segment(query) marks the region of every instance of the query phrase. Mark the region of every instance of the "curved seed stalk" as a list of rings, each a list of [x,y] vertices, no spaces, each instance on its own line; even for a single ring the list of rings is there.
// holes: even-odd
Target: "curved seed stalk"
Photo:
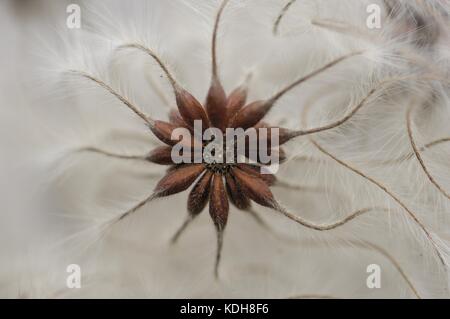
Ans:
[[[186,230],[188,227],[193,221],[197,215],[193,216],[189,215],[188,216],[183,223],[174,234],[171,239],[170,242],[172,244],[176,244],[181,236]],[[244,211],[259,225],[266,230],[270,232],[272,232],[271,228],[259,214],[252,208],[250,208]]]
[[[279,27],[282,20],[284,16],[288,11],[291,6],[297,1],[295,0],[289,0],[286,4],[281,10],[275,21],[272,30],[274,36],[278,35]]]
[[[310,79],[320,74],[338,64],[350,58],[355,56],[362,55],[365,51],[356,51],[340,57],[328,63],[316,70],[296,80],[282,89],[271,97],[268,102],[273,105],[277,101],[283,96],[291,90]]]
[[[270,98],[266,100],[255,101],[242,108],[230,121],[231,127],[240,127],[244,129],[252,127],[260,122],[274,106],[278,100],[290,91],[306,81],[320,74],[347,59],[365,53],[362,51],[357,51],[343,56],[330,62],[318,69],[300,78],[289,84],[275,94]]]
[[[108,151],[95,147],[84,147],[79,149],[78,148],[77,152],[90,152],[103,155],[108,157],[120,159],[131,160],[137,160],[146,161],[146,157],[145,156],[137,155],[126,155],[115,153]]]
[[[374,211],[379,211],[388,212],[390,211],[382,207],[373,207],[361,209],[354,212],[343,219],[333,223],[329,224],[318,224],[312,223],[308,221],[297,215],[290,212],[285,208],[277,204],[274,209],[287,217],[292,220],[300,224],[305,227],[316,230],[321,231],[326,231],[334,229],[342,226],[356,218],[367,213]]]
[[[119,45],[118,50],[125,49],[136,49],[141,51],[145,53],[154,59],[166,75],[171,85],[175,92],[180,87],[174,76],[171,73],[166,65],[161,59],[154,51],[147,47],[141,44],[137,43],[129,43],[127,44]]]
[[[179,228],[174,234],[171,239],[170,242],[172,245],[176,244],[178,240],[180,237],[191,223],[195,218],[196,216],[189,215],[185,220],[181,226]]]
[[[368,164],[376,166],[382,166],[389,165],[398,164],[406,160],[410,160],[416,155],[412,152],[407,154],[399,156],[398,157],[384,160],[373,160],[367,161]],[[436,146],[446,143],[450,142],[450,137],[444,137],[446,138],[441,138],[430,142],[417,149],[421,152],[423,152]],[[296,156],[292,157],[292,161],[293,160],[304,162],[317,163],[321,163],[325,160],[322,158],[307,156],[301,155],[303,156]]]
[[[385,186],[381,183],[345,162],[341,160],[329,152],[314,140],[310,138],[311,143],[322,153],[334,161],[358,175],[362,177],[379,188],[401,206],[405,210],[408,215],[421,230],[425,235],[428,240],[432,246],[437,256],[441,263],[444,267],[444,271],[447,272],[446,263],[444,258],[438,247],[438,246],[425,226],[407,206],[393,193]],[[307,115],[310,107],[303,109],[303,118],[302,120],[303,124],[306,123]],[[291,216],[295,218],[298,216]],[[281,212],[284,210],[282,208]]]
[[[229,1],[230,0],[223,0],[221,5],[216,15],[213,32],[211,49],[212,63],[212,78],[214,79],[218,79],[218,75],[217,56],[217,39],[218,29],[221,17],[223,12]]]
[[[359,170],[353,167],[347,163],[341,160],[332,154],[315,141],[311,139],[311,142],[315,145],[318,150],[335,161],[342,166],[352,171],[356,174],[362,177],[379,188],[396,202],[401,206],[414,222],[422,231],[432,246],[437,256],[444,267],[446,272],[446,265],[445,260],[436,243],[430,233],[422,222],[418,218],[412,210],[406,206],[406,204],[401,200],[392,192],[388,188],[378,181]]]
[[[341,195],[337,190],[331,189],[321,186],[301,185],[296,184],[277,178],[277,180],[273,186],[276,187],[280,187],[288,189],[307,192],[320,193],[330,192],[335,194],[336,195]]]
[[[286,134],[281,138],[280,136],[280,145],[294,138],[301,136],[309,135],[326,131],[336,128],[344,124],[352,118],[362,107],[366,105],[369,99],[379,90],[386,84],[410,78],[414,78],[416,76],[403,76],[405,77],[390,78],[382,81],[368,92],[365,97],[361,100],[359,104],[352,108],[350,112],[338,120],[326,125],[308,129],[302,130],[290,131],[292,130],[286,130]],[[306,112],[307,108],[303,110]]]
[[[169,98],[166,94],[162,88],[148,72],[145,72],[145,77],[150,86],[156,94],[163,104],[165,106],[168,108],[172,108],[172,103],[171,103]]]
[[[178,83],[168,69],[168,68],[156,54],[149,48],[141,44],[135,43],[120,45],[118,49],[130,48],[137,49],[144,52],[154,59],[158,64],[166,75],[173,89],[178,109],[183,118],[189,126],[193,126],[195,120],[201,120],[205,129],[210,126],[209,120],[207,115],[201,104],[187,91]]]
[[[124,213],[121,214],[118,218],[114,219],[113,225],[114,224],[120,221],[134,213],[139,209],[144,206],[148,203],[157,198],[158,198],[158,194],[157,193],[153,193],[146,198],[142,200],[136,205]]]
[[[381,247],[369,241],[363,240],[345,239],[340,242],[320,242],[308,240],[289,240],[293,242],[292,243],[304,245],[315,246],[323,246],[328,248],[331,244],[336,247],[357,247],[363,249],[370,249],[375,251],[387,259],[394,267],[399,273],[411,291],[417,299],[422,299],[421,295],[409,276],[397,260],[391,254]]]
[[[419,149],[414,139],[412,128],[412,121],[411,117],[413,109],[413,107],[409,107],[406,113],[407,134],[415,156],[424,172],[429,180],[438,190],[438,191],[448,199],[450,199],[450,195],[434,178],[425,164]],[[442,143],[442,139],[437,141]],[[436,141],[433,145],[436,145]]]
[[[338,242],[327,242],[326,245],[328,248],[330,244],[337,246],[347,245],[350,246],[355,246],[364,249],[370,248],[376,251],[382,255],[391,262],[396,269],[400,274],[410,288],[411,290],[418,299],[422,299],[417,289],[413,284],[411,280],[401,266],[397,260],[385,250],[381,247],[368,241],[362,240],[349,240],[345,239],[342,244]],[[277,232],[260,218],[258,212],[252,209],[252,212],[263,222],[262,227],[267,230],[273,235],[275,239],[281,240],[290,244],[297,245],[320,245],[325,243],[314,241],[300,241],[294,238],[291,238]],[[377,210],[388,212],[389,210],[388,208],[380,207],[373,207],[359,210],[359,212],[367,211],[366,212]],[[356,213],[352,213],[346,218],[348,223],[351,219],[349,218]],[[354,219],[357,216],[353,216]]]
[[[353,117],[367,102],[371,96],[385,84],[385,82],[381,82],[377,87],[371,89],[367,95],[363,98],[359,104],[355,107],[346,115],[340,119],[336,121],[326,125],[319,127],[303,130],[299,130],[295,131],[290,134],[290,138],[292,138],[318,133],[336,128],[345,123]]]
[[[221,231],[217,231],[217,242],[216,255],[214,267],[214,275],[216,279],[216,281],[219,277],[219,268],[223,246],[223,237],[224,233],[223,230]]]
[[[150,125],[154,122],[153,121],[150,117],[146,115],[141,111],[127,99],[121,95],[110,86],[103,81],[95,77],[94,76],[83,71],[75,70],[68,70],[69,73],[72,74],[85,78],[95,83],[106,90],[118,99],[137,115],[142,119],[148,124]]]

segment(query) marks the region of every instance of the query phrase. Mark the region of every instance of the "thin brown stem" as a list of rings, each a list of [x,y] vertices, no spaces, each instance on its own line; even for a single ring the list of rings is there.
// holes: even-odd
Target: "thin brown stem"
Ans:
[[[274,23],[273,28],[273,33],[275,36],[278,35],[279,27],[282,20],[285,15],[289,9],[296,1],[297,0],[289,0],[289,1],[281,10]]]
[[[394,266],[403,278],[414,294],[417,298],[418,299],[422,299],[416,288],[413,284],[410,278],[409,278],[404,270],[399,263],[394,257],[381,247],[377,245],[367,241],[352,241],[353,246],[354,245],[359,245],[362,247],[366,246],[373,249],[377,251],[387,258]]]
[[[219,278],[219,267],[221,259],[221,255],[223,247],[223,230],[218,230],[217,233],[217,245],[216,256],[215,260],[214,273],[216,280]]]
[[[430,233],[422,222],[418,218],[412,210],[406,206],[406,204],[401,200],[392,192],[385,186],[381,183],[345,162],[332,154],[315,141],[311,139],[311,141],[315,146],[318,150],[338,163],[342,166],[352,171],[356,174],[362,177],[379,188],[401,206],[407,213],[410,217],[419,227],[425,235],[430,242],[434,249],[442,265],[446,266],[445,261],[438,247]]]
[[[450,199],[450,195],[434,178],[425,164],[419,149],[415,141],[412,130],[412,123],[411,116],[413,109],[412,107],[409,107],[406,113],[406,117],[407,129],[408,137],[412,147],[414,154],[423,170],[429,180],[438,190],[438,191],[448,199]]]
[[[189,215],[183,223],[175,233],[172,237],[170,242],[175,245],[179,238],[184,232],[194,219],[194,217],[190,215]]]
[[[421,299],[420,295],[410,279],[397,260],[385,250],[381,247],[368,241],[362,240],[349,240],[347,239],[342,242],[347,245],[351,244],[350,245],[365,249],[369,248],[375,250],[389,260],[394,266],[400,274],[412,291],[417,298]],[[279,233],[270,228],[270,233],[277,239],[297,246],[314,245],[320,245],[324,243],[318,242],[315,238],[313,241],[309,240],[305,241],[306,240],[300,241],[294,238],[291,238],[283,234],[279,234]],[[326,241],[326,247],[329,247],[330,244],[338,246],[343,245],[338,242],[332,242]],[[377,208],[373,207],[375,208],[370,208],[370,210],[378,209],[385,212],[389,212],[389,209],[381,207],[382,208]],[[359,211],[369,210],[369,208],[364,209]],[[350,218],[353,214],[349,215]]]
[[[329,224],[318,224],[312,223],[304,219],[297,215],[290,212],[285,208],[278,205],[275,208],[276,210],[290,219],[308,228],[320,231],[326,231],[334,229],[342,226],[356,218],[367,213],[374,211],[379,211],[388,212],[388,210],[384,208],[378,207],[373,207],[361,209],[356,211],[339,221]]]
[[[364,240],[345,239],[341,241],[328,242],[318,242],[317,240],[311,241],[313,240],[295,240],[295,244],[304,246],[307,245],[323,246],[329,248],[331,245],[341,247],[339,246],[344,246],[357,247],[363,249],[371,249],[377,252],[387,259],[394,267],[398,272],[417,299],[422,299],[422,298],[414,284],[398,261],[387,251],[383,248],[371,242]]]
[[[179,87],[178,83],[170,72],[168,68],[156,53],[154,52],[149,48],[141,44],[137,43],[130,43],[128,44],[121,45],[117,48],[120,49],[136,49],[141,51],[145,53],[154,59],[166,75],[174,91],[176,91]]]
[[[388,165],[397,164],[403,162],[403,161],[412,159],[416,155],[412,152],[407,154],[399,156],[398,157],[384,160],[371,160],[367,162],[371,165]],[[430,142],[419,148],[420,152],[423,152],[436,146],[446,143],[450,142],[450,137],[444,137],[446,138],[441,138]],[[297,161],[315,163],[320,163],[324,162],[324,158],[317,158],[309,156],[294,156],[292,159]]]
[[[139,209],[151,201],[158,197],[158,195],[157,193],[153,193],[141,201],[136,205],[124,213],[123,213],[117,218],[112,222],[114,223],[118,222],[120,221],[134,213]]]
[[[119,154],[104,150],[94,147],[85,147],[78,149],[78,152],[91,152],[103,155],[105,156],[119,159],[136,160],[146,161],[146,157],[145,156],[137,155],[125,155]]]
[[[366,103],[371,96],[385,83],[383,83],[378,86],[370,90],[370,91],[362,100],[359,104],[355,107],[346,115],[342,118],[336,121],[326,125],[319,127],[303,130],[297,130],[292,133],[291,138],[313,134],[333,129],[343,124],[353,117]]]
[[[299,79],[288,85],[284,88],[278,92],[272,97],[268,100],[269,104],[273,104],[285,94],[294,88],[306,81],[320,74],[334,66],[339,63],[354,56],[361,55],[364,51],[357,51],[343,56],[332,61],[326,64],[320,68]]]
[[[118,99],[137,115],[141,118],[148,124],[152,124],[153,120],[142,112],[134,105],[131,102],[121,95],[110,86],[103,81],[95,77],[94,76],[83,71],[75,70],[69,70],[68,73],[76,75],[85,78],[95,83],[106,90]]]
[[[335,161],[342,166],[352,171],[370,182],[379,188],[400,205],[407,213],[411,218],[419,227],[425,235],[432,245],[441,263],[443,264],[445,271],[447,271],[445,261],[434,240],[429,232],[424,225],[408,207],[393,193],[389,190],[382,184],[373,178],[367,175],[343,161],[339,159],[325,149],[319,144],[311,138],[310,140],[317,149],[328,157]],[[309,108],[303,110],[303,122],[306,123],[307,113],[309,110]]]
[[[345,123],[349,120],[365,105],[372,95],[379,90],[385,85],[389,83],[392,83],[399,80],[411,78],[411,76],[400,77],[396,78],[386,79],[380,82],[376,87],[372,88],[366,96],[361,100],[359,104],[354,107],[350,112],[340,119],[336,121],[326,125],[314,128],[309,129],[292,131],[289,136],[289,138],[294,138],[299,136],[303,136],[317,133],[333,129],[338,127]]]
[[[292,160],[295,160],[301,162],[318,163],[323,163],[324,161],[322,158],[303,155],[296,155],[292,157]]]
[[[169,108],[173,105],[172,104],[170,101],[170,100],[163,90],[149,73],[145,73],[145,76],[146,78],[153,90],[164,105]]]
[[[144,206],[151,201],[159,197],[157,193],[153,193],[141,201],[140,202],[130,209],[116,217],[108,221],[102,225],[102,229],[103,228],[100,232],[100,238],[106,237],[107,233],[112,230],[112,226],[113,226],[118,223],[125,219],[127,217],[136,212],[136,211]]]
[[[212,61],[212,78],[214,79],[218,79],[218,75],[217,56],[217,39],[218,29],[221,17],[224,10],[229,1],[230,0],[223,0],[221,5],[216,15],[215,19],[213,32],[211,49]]]
[[[387,14],[387,15],[390,19],[394,13],[394,5],[393,5],[391,0],[383,0],[383,3],[385,7]]]
[[[276,183],[275,181],[274,187],[280,187],[294,190],[312,192],[324,192],[328,190],[324,187],[318,186],[300,185],[294,184],[287,181],[282,180],[279,178],[277,178]]]
[[[118,129],[114,129],[105,133],[103,137],[104,139],[117,140],[124,140],[122,139],[131,140],[134,142],[137,142],[145,144],[149,144],[153,146],[158,146],[159,144],[152,137],[152,135],[143,134],[140,132]]]
[[[430,148],[437,145],[444,143],[450,142],[450,137],[446,137],[444,138],[438,139],[427,144],[422,148],[421,147],[421,151],[426,150],[424,149]]]

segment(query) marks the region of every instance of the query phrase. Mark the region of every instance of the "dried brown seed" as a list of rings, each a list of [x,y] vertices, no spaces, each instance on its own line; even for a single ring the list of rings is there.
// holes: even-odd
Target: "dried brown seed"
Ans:
[[[272,104],[265,101],[256,101],[247,105],[240,109],[238,113],[232,118],[230,122],[230,126],[234,128],[243,128],[244,130],[254,126],[261,121],[270,109]]]
[[[185,128],[189,130],[192,133],[194,133],[194,129],[193,127],[188,125],[184,120],[177,109],[172,109],[169,113],[169,122],[174,125],[181,128]],[[192,135],[198,140],[197,146],[202,144],[202,140],[201,136]],[[191,144],[192,146],[194,142],[191,138]]]
[[[246,210],[251,207],[251,203],[248,197],[246,197],[242,191],[232,175],[228,174],[225,176],[226,180],[226,186],[229,197],[233,205],[242,210]]]
[[[261,121],[257,123],[254,127],[255,129],[264,128],[270,128],[270,126],[267,122]]]
[[[150,129],[156,137],[164,143],[170,145],[174,145],[178,143],[180,139],[176,139],[172,140],[171,138],[173,130],[177,128],[176,126],[170,123],[162,121],[156,120],[150,126],[149,124]]]
[[[217,78],[213,78],[212,82],[207,95],[206,104],[206,109],[210,122],[212,126],[218,128],[224,132],[227,124],[227,100],[225,92],[220,82]]]
[[[168,146],[161,146],[154,149],[147,155],[146,159],[150,162],[157,164],[164,165],[169,165],[173,164],[172,158],[171,157],[171,153],[172,147]]]
[[[247,87],[245,86],[241,86],[239,87],[233,91],[231,93],[228,97],[227,102],[227,118],[230,119],[234,117],[241,108],[245,105],[247,98]]]
[[[279,141],[278,143],[280,146],[291,140],[293,138],[297,137],[296,131],[284,128],[279,128]]]
[[[272,208],[276,208],[276,202],[270,189],[267,183],[262,179],[251,174],[245,172],[238,168],[234,168],[232,172],[238,183],[244,192],[244,194],[257,203],[263,206]]]
[[[222,232],[226,225],[228,216],[229,208],[229,204],[227,195],[222,178],[222,175],[216,172],[213,176],[213,180],[211,184],[210,200],[209,211],[215,225],[218,231]]]
[[[178,110],[174,109],[172,109],[169,113],[169,122],[174,125],[178,127],[183,127],[190,128],[186,123],[180,114]]]
[[[281,146],[293,138],[297,136],[296,131],[284,128],[276,127],[272,127],[264,122],[260,122],[253,127],[258,130],[257,131],[258,140],[260,140],[269,148]],[[272,146],[272,133],[278,135],[278,145]],[[261,134],[260,128],[266,128],[267,130],[265,134]],[[278,130],[273,132],[272,130]]]
[[[263,165],[267,165],[276,164],[275,162],[279,163],[280,164],[286,161],[287,157],[287,156],[284,150],[280,148],[264,149],[265,156],[266,155],[270,157],[270,161],[268,163],[266,159],[264,162],[263,162],[259,153],[259,148],[250,147],[247,147],[249,148],[245,150],[245,157],[249,159],[251,154],[252,156],[252,152],[256,154],[256,158],[257,159],[253,158],[250,160],[254,160]],[[271,160],[275,157],[276,161]]]
[[[176,95],[176,101],[178,109],[186,124],[190,126],[194,126],[194,120],[202,120],[202,125],[203,131],[209,127],[209,120],[207,115],[204,109],[198,100],[188,92],[183,89],[177,89],[175,93]]]
[[[189,164],[187,165],[179,165],[172,169],[168,171],[164,177],[159,181],[154,191],[157,197],[162,197],[172,195],[178,193],[187,189],[198,177],[205,169],[203,164]]]
[[[271,174],[261,174],[260,170],[262,168],[256,165],[242,164],[238,164],[238,168],[245,172],[263,180],[270,186],[274,185],[276,181],[276,179],[275,175]]]
[[[207,170],[205,173],[195,185],[191,191],[188,197],[188,211],[191,216],[198,215],[205,207],[208,202],[211,185],[211,181],[213,174],[211,171]]]

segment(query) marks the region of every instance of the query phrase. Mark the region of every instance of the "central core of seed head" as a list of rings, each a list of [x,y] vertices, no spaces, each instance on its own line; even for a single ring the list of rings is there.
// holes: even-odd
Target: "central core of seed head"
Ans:
[[[215,173],[226,174],[230,171],[233,166],[237,163],[237,155],[234,147],[234,143],[229,143],[227,144],[224,140],[221,144],[215,141],[212,141],[205,146],[203,156],[203,161],[207,169]]]
[[[223,175],[227,174],[231,170],[234,165],[235,164],[219,163],[209,163],[205,165],[206,168],[214,173],[219,173]]]

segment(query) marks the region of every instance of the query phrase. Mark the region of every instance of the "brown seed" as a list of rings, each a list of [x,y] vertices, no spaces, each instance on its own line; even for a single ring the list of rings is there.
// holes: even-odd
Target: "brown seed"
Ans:
[[[172,109],[169,113],[169,122],[177,127],[184,128],[188,129],[191,133],[194,133],[194,129],[193,127],[188,125],[184,120],[177,109]],[[202,143],[202,137],[193,135],[199,142],[197,145],[201,145]],[[192,146],[193,141],[193,139],[191,142]]]
[[[219,80],[213,77],[209,91],[207,95],[206,104],[206,110],[212,126],[218,128],[224,132],[227,124],[227,100],[225,92]]]
[[[169,122],[174,125],[178,127],[185,127],[189,128],[189,127],[184,120],[177,109],[172,109],[169,113]]]
[[[283,128],[279,128],[279,146],[283,145],[284,144],[293,138],[298,136],[295,131],[289,129]]]
[[[150,162],[157,164],[164,165],[169,165],[173,164],[172,158],[171,157],[171,153],[172,147],[168,146],[161,146],[154,149],[147,155],[146,159]]]
[[[232,118],[230,122],[230,126],[234,128],[240,128],[247,129],[256,125],[267,113],[270,109],[272,105],[266,101],[257,101],[249,104],[240,109],[238,113]]]
[[[238,164],[239,169],[240,169],[246,173],[254,176],[263,180],[270,186],[274,185],[276,181],[276,179],[275,175],[271,174],[261,174],[260,169],[261,171],[261,167],[255,165],[243,164]]]
[[[277,127],[271,127],[264,122],[260,122],[253,127],[257,130],[258,141],[259,139],[263,145],[267,145],[269,148],[281,146],[296,136],[294,131],[289,129]],[[272,134],[278,134],[278,145],[272,146]],[[261,135],[262,131],[258,130],[262,128],[267,128],[266,133],[262,134]],[[279,130],[277,131],[274,130]]]
[[[266,182],[262,179],[251,174],[245,172],[238,168],[234,168],[232,172],[238,183],[242,189],[245,195],[257,203],[263,206],[272,208],[276,207],[276,202],[270,189]]]
[[[195,185],[191,191],[188,197],[188,211],[192,217],[193,216],[198,215],[205,207],[208,201],[211,186],[211,180],[213,173],[209,170],[205,172],[205,173]]]
[[[187,165],[179,165],[172,169],[168,171],[164,177],[159,181],[154,191],[157,197],[162,197],[172,195],[178,193],[187,189],[198,177],[205,169],[203,164],[189,164]]]
[[[209,120],[207,115],[204,109],[200,103],[190,93],[183,89],[177,89],[175,93],[176,95],[176,102],[180,113],[186,124],[193,127],[194,125],[194,120],[202,120],[202,125],[203,131],[209,127]]]
[[[251,203],[248,197],[246,197],[236,182],[234,178],[231,174],[227,174],[225,178],[226,178],[226,186],[229,197],[233,205],[242,210],[247,210],[251,205]]]
[[[232,91],[232,93],[228,96],[227,103],[227,118],[230,119],[235,116],[240,109],[245,105],[247,97],[247,87],[245,86],[241,86]]]
[[[229,204],[228,199],[222,178],[222,175],[216,172],[213,176],[213,180],[211,184],[209,211],[215,225],[218,231],[222,232],[226,225],[228,216],[229,208]]]
[[[162,121],[156,120],[150,126],[149,124],[150,129],[156,137],[164,143],[170,145],[174,145],[178,143],[179,139],[172,140],[171,138],[173,130],[177,128],[176,126],[170,123]]]
[[[254,155],[252,153],[256,153],[256,157],[251,159],[256,161],[261,164],[266,165],[277,164],[275,163],[276,161],[279,165],[280,164],[286,161],[287,157],[287,156],[284,150],[280,148],[265,149],[263,150],[265,154],[265,155],[270,156],[270,160],[269,162],[265,161],[263,164],[259,151],[263,149],[256,148],[256,150],[252,147],[247,147],[249,148],[245,150],[245,157],[249,159],[250,159],[250,155]]]
[[[270,128],[270,126],[267,122],[261,121],[257,123],[254,127],[255,129],[264,128]]]

